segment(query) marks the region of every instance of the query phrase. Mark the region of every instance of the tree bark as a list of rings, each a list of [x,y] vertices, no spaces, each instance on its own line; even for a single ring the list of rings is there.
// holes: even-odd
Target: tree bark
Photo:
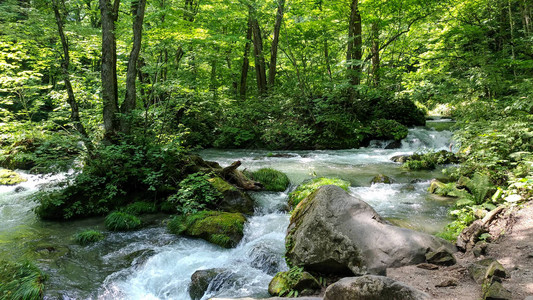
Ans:
[[[101,74],[102,88],[103,110],[104,132],[104,143],[113,143],[119,130],[119,122],[117,116],[119,111],[118,102],[118,92],[116,68],[116,47],[115,22],[118,17],[119,0],[114,0],[114,4],[109,0],[100,0],[101,19],[102,29],[102,59]]]
[[[70,117],[75,129],[81,134],[84,143],[90,156],[95,148],[94,147],[88,134],[80,119],[79,113],[79,109],[69,77],[69,72],[70,58],[68,41],[64,33],[63,26],[64,26],[63,19],[59,11],[57,0],[53,0],[52,5],[61,42],[63,53],[63,58],[61,64],[63,78],[68,97],[68,103],[71,108],[71,115]]]
[[[372,60],[372,82],[375,87],[379,87],[380,77],[380,70],[379,37],[379,26],[377,22],[373,22],[371,26],[372,36],[372,44],[371,48]]]
[[[274,28],[273,37],[271,48],[271,56],[269,68],[268,86],[273,87],[275,83],[276,68],[277,60],[277,54],[281,25],[283,17],[284,11],[285,0],[278,0],[278,7],[276,16],[276,20]]]
[[[257,80],[258,91],[260,96],[265,94],[267,90],[266,70],[265,66],[265,62],[263,54],[263,45],[260,27],[257,18],[256,18],[254,9],[250,5],[249,9],[252,11],[250,13],[252,17],[251,22],[253,35],[253,39],[255,60],[255,65]]]
[[[361,17],[360,13],[358,9],[358,0],[352,0],[351,5],[351,12],[349,22],[348,43],[347,52],[348,76],[349,82],[352,86],[350,89],[350,97],[352,101],[356,93],[352,87],[360,84],[361,76],[361,69],[362,47],[362,34]]]
[[[122,114],[127,117],[121,119],[121,132],[129,135],[131,126],[131,120],[126,116],[135,109],[136,105],[136,88],[137,64],[141,48],[142,36],[142,31],[146,0],[139,0],[136,5],[132,4],[132,9],[135,13],[132,29],[133,29],[133,45],[128,62],[126,84],[126,90],[124,102],[122,104],[120,109]]]
[[[240,84],[240,88],[239,93],[242,100],[246,100],[247,80],[248,73],[249,67],[249,58],[248,58],[250,50],[251,44],[252,35],[251,14],[248,21],[248,26],[247,30],[246,39],[243,57],[243,62],[241,72]]]

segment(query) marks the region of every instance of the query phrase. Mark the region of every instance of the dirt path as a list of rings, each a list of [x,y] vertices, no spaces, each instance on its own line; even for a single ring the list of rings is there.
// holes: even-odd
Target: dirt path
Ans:
[[[471,279],[466,268],[473,261],[489,257],[496,259],[504,266],[510,275],[510,278],[504,279],[503,284],[512,294],[513,299],[523,300],[528,296],[533,296],[533,202],[529,202],[520,210],[514,213],[512,220],[513,224],[512,228],[506,232],[495,242],[488,245],[486,255],[476,258],[470,253],[458,253],[456,265],[448,267],[440,267],[436,270],[428,270],[413,266],[391,269],[387,269],[387,276],[403,282],[426,292],[436,299],[481,299],[481,285]],[[447,287],[437,287],[443,285]]]

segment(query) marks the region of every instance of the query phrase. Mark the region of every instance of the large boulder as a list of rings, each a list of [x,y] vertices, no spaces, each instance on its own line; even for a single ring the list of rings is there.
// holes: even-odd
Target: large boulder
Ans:
[[[425,262],[427,251],[435,251],[443,247],[451,252],[456,252],[455,246],[437,237],[392,225],[378,215],[376,211],[365,202],[349,194],[340,187],[328,185],[320,188],[301,202],[295,209],[292,215],[286,239],[287,252],[286,257],[291,264],[304,267],[306,270],[343,275],[385,274],[387,268],[416,264]]]
[[[398,300],[415,300],[430,299],[429,295],[402,283],[387,277],[381,276],[368,275],[360,277],[350,277],[344,278],[333,284],[327,288],[323,300],[350,300],[354,299],[367,300],[393,299]]]
[[[224,269],[208,269],[206,270],[199,270],[194,273],[191,277],[191,282],[189,286],[189,293],[190,297],[194,300],[198,300],[202,298],[208,289],[210,283],[214,280],[216,276],[224,272]]]

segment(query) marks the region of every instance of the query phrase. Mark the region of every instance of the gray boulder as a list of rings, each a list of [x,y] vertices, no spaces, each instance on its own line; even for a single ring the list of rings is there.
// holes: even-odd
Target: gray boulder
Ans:
[[[405,300],[415,300],[430,299],[429,295],[423,292],[413,288],[405,284],[383,276],[368,275],[360,277],[346,277],[331,285],[327,288],[323,300],[351,300],[355,299],[364,300],[380,300],[384,299]]]
[[[224,269],[208,269],[206,270],[199,270],[194,273],[191,277],[191,282],[189,286],[189,293],[190,297],[194,300],[198,300],[202,298],[208,288],[210,283],[214,280],[216,276],[224,272]]]
[[[426,262],[426,252],[435,251],[442,247],[452,252],[456,251],[455,246],[437,237],[392,225],[380,217],[375,210],[363,201],[349,194],[340,187],[329,185],[320,188],[302,201],[295,209],[292,215],[286,239],[287,252],[285,257],[294,265],[303,266],[305,270],[342,275],[359,275],[372,274],[385,275],[387,268],[416,264]]]

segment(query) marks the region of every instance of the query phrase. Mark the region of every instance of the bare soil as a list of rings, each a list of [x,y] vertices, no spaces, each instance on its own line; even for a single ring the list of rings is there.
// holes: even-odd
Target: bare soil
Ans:
[[[510,277],[503,280],[503,286],[511,292],[513,299],[523,300],[528,296],[533,296],[533,201],[525,204],[522,209],[509,214],[504,222],[500,222],[490,229],[491,234],[499,233],[500,237],[488,245],[486,255],[477,258],[470,252],[456,254],[457,264],[450,266],[440,266],[435,270],[422,269],[416,266],[409,266],[398,268],[387,269],[387,276],[412,286],[426,292],[434,299],[482,299],[481,285],[475,282],[470,276],[467,270],[467,266],[474,261],[490,257],[499,261],[506,269]],[[446,287],[438,287],[443,285]]]

